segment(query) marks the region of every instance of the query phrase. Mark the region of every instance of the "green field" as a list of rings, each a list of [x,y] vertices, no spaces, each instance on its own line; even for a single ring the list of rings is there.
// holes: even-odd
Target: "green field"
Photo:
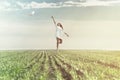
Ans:
[[[52,50],[23,50],[19,51],[19,50],[14,51],[10,50],[5,50],[7,51],[0,51],[0,80],[120,80],[120,51],[113,51],[87,50],[60,50],[58,54],[56,54],[56,51]]]

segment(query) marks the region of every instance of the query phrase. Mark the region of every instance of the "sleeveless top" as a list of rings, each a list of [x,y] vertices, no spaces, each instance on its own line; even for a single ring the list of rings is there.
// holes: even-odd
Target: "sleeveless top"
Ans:
[[[62,39],[63,31],[63,30],[60,26],[56,26],[56,37]]]

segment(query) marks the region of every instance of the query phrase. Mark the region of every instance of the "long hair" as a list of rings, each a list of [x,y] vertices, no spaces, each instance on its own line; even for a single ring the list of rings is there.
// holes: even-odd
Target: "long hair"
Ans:
[[[58,23],[61,28],[63,29],[63,27],[61,23]]]

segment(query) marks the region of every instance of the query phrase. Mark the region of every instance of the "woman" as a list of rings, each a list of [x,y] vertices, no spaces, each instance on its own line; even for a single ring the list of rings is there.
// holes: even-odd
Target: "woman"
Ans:
[[[56,38],[57,42],[56,47],[58,52],[59,46],[59,44],[62,44],[63,40],[62,39],[62,35],[65,34],[68,38],[69,36],[69,35],[63,31],[63,27],[61,23],[57,23],[56,25],[56,22],[53,16],[50,18],[52,18],[56,28]]]

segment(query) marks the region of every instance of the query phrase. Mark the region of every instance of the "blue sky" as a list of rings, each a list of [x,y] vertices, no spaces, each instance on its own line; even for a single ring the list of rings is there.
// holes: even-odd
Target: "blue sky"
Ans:
[[[60,48],[65,49],[120,49],[119,43],[120,37],[119,39],[120,31],[119,33],[120,27],[119,29],[120,24],[119,19],[120,21],[120,0],[4,0],[0,1],[0,49],[18,49],[22,48],[23,49],[30,48],[51,49],[55,49],[56,44],[55,33],[55,28],[51,19],[51,15],[55,16],[56,21],[62,23],[64,27],[66,32],[68,32],[70,36],[69,38],[63,37],[64,41]],[[35,14],[31,16],[30,16],[34,10]]]

